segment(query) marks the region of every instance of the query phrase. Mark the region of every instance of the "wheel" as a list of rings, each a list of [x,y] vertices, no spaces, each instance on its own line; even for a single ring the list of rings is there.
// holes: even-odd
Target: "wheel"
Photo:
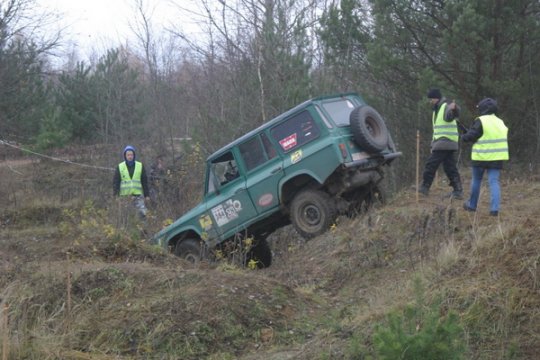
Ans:
[[[368,191],[363,200],[364,206],[364,208],[366,211],[374,207],[376,207],[380,205],[384,205],[386,201],[386,196],[383,191],[381,187],[374,185],[373,185],[369,191]]]
[[[367,186],[356,191],[355,191],[347,196],[347,200],[351,203],[349,209],[346,214],[350,219],[360,214],[365,213],[371,209],[371,208],[379,206],[384,204],[386,200],[386,196],[383,191],[381,187],[373,184],[368,184]]]
[[[258,240],[256,238],[255,242],[256,242],[253,246],[249,251],[246,257],[246,266],[251,259],[257,262],[257,268],[265,268],[270,266],[272,262],[272,253],[267,241],[263,238]]]
[[[299,192],[294,198],[291,204],[290,211],[291,221],[298,232],[303,238],[310,239],[323,233],[331,226],[335,219],[336,215],[336,205],[329,195],[322,191],[309,189]]]
[[[201,249],[200,241],[193,239],[184,239],[186,240],[179,241],[176,245],[174,253],[177,256],[194,264],[196,264],[200,261],[202,256]]]
[[[377,153],[387,148],[389,141],[389,133],[384,121],[379,113],[373,108],[369,106],[362,106],[354,109],[350,115],[350,126],[355,140],[359,146],[369,152]]]
[[[386,196],[383,191],[382,187],[372,184],[371,183],[364,193],[360,201],[358,210],[363,213],[367,212],[371,209],[385,204],[386,200]]]

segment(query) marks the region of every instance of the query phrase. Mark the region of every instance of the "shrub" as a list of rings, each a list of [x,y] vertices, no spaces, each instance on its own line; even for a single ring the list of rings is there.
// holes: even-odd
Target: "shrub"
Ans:
[[[375,347],[380,359],[389,359],[394,360],[398,359],[431,360],[441,359],[448,360],[455,360],[464,358],[465,349],[462,326],[457,315],[450,311],[446,314],[442,313],[439,301],[430,306],[426,306],[423,297],[423,291],[420,280],[415,279],[415,291],[417,298],[415,304],[409,305],[402,311],[394,311],[389,314],[386,324],[377,326],[373,339]]]

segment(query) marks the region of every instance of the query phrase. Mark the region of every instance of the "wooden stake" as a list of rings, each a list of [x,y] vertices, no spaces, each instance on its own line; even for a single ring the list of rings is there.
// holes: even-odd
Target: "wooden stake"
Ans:
[[[68,252],[67,257],[67,264],[68,262],[67,271],[67,279],[66,283],[67,293],[67,316],[69,317],[71,313],[71,282],[70,263],[70,257]]]
[[[4,328],[3,335],[3,345],[2,360],[6,360],[8,359],[9,349],[9,326],[8,315],[9,305],[5,302],[3,309],[2,323]]]
[[[418,129],[417,132],[416,136],[417,140],[416,163],[416,203],[420,202],[419,201],[419,175],[420,169],[419,171],[420,161],[420,133]]]

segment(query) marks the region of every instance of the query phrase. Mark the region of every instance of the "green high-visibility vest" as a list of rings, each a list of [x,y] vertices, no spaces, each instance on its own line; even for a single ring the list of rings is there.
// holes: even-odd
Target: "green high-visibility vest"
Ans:
[[[440,107],[438,112],[433,111],[432,119],[433,125],[433,140],[436,140],[445,137],[454,142],[458,142],[459,138],[457,123],[455,120],[448,122],[444,120],[444,116],[446,111],[447,104],[443,103]]]
[[[483,134],[473,145],[471,155],[472,160],[483,161],[488,161],[509,160],[509,154],[507,137],[508,129],[500,118],[494,115],[485,115],[478,117],[482,124]]]
[[[125,162],[123,162],[118,165],[121,179],[119,196],[138,195],[142,195],[143,193],[142,185],[141,181],[142,167],[142,163],[135,161],[135,168],[133,173],[133,177],[130,177],[128,168]]]

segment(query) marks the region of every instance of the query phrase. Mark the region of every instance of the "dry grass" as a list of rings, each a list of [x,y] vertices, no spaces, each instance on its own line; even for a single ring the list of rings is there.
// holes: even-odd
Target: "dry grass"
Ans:
[[[9,332],[3,331],[1,335],[9,341],[10,359],[298,359],[352,359],[375,355],[371,340],[374,329],[390,311],[404,307],[414,299],[413,278],[421,277],[427,289],[425,296],[428,302],[442,300],[443,309],[456,311],[465,330],[469,359],[532,359],[540,350],[540,288],[539,197],[540,184],[536,181],[503,180],[503,209],[499,218],[490,217],[487,210],[488,192],[483,192],[478,212],[472,214],[461,210],[461,203],[441,198],[446,189],[435,187],[430,197],[417,201],[412,191],[401,192],[386,206],[354,219],[340,218],[331,232],[307,242],[299,239],[292,229],[286,227],[271,237],[275,258],[272,268],[253,271],[221,263],[204,263],[196,268],[144,243],[144,234],[118,218],[120,213],[106,202],[103,193],[111,181],[107,178],[94,179],[91,173],[63,170],[65,165],[20,164],[14,169],[28,177],[24,182],[9,168],[0,168],[5,194],[15,194],[3,199],[0,219],[0,305],[9,304]],[[159,228],[162,215],[156,211],[149,233]],[[47,177],[38,181],[29,176],[36,167]],[[68,190],[61,185],[64,178],[76,178]],[[84,190],[78,181],[88,177]]]

